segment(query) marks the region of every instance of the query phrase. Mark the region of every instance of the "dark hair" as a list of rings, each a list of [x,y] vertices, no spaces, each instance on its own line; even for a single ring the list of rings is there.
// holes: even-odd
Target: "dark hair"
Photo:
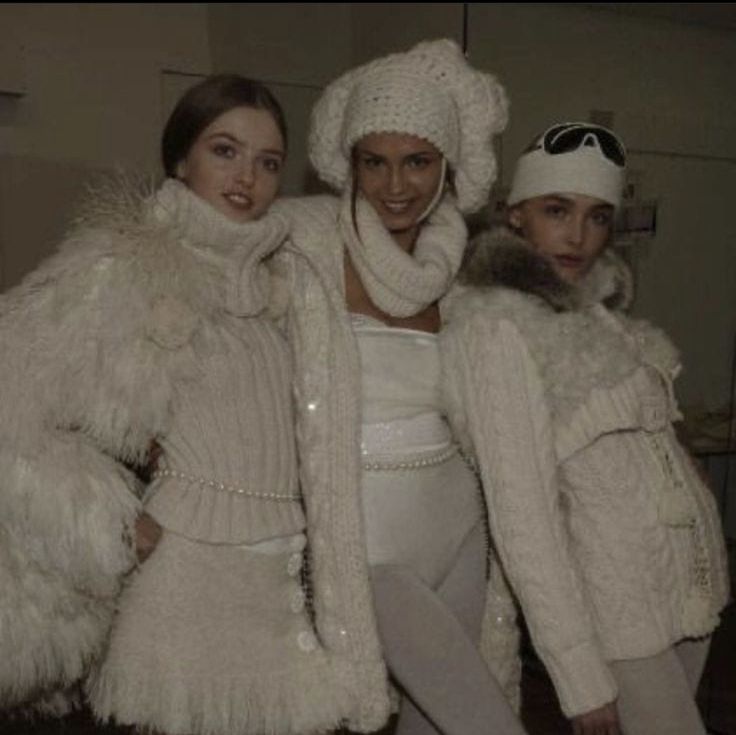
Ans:
[[[176,167],[187,155],[200,133],[219,116],[234,108],[242,106],[269,111],[281,134],[285,147],[287,143],[287,131],[284,113],[279,103],[265,85],[258,81],[233,74],[212,75],[188,90],[179,101],[168,119],[161,138],[161,153],[163,166],[167,176],[172,177],[176,176]]]

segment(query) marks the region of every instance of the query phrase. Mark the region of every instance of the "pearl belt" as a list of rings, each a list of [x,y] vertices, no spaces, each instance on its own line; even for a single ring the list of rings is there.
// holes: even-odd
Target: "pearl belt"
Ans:
[[[396,471],[413,470],[442,464],[454,456],[458,450],[454,444],[437,451],[429,453],[406,455],[396,455],[392,457],[384,456],[380,458],[374,458],[364,457],[363,470],[368,471]]]
[[[298,494],[274,493],[262,493],[229,484],[197,477],[166,468],[155,471],[151,477],[156,478],[169,477],[200,485],[204,488],[208,488],[254,498],[279,502],[292,502],[299,501],[302,497]]]

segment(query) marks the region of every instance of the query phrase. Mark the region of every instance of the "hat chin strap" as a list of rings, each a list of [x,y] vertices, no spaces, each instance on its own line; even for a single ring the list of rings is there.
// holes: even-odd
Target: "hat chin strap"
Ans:
[[[441,162],[441,171],[437,189],[432,199],[424,210],[417,219],[417,224],[419,224],[426,220],[434,210],[438,204],[444,193],[445,188],[447,165],[446,158],[442,155]]]

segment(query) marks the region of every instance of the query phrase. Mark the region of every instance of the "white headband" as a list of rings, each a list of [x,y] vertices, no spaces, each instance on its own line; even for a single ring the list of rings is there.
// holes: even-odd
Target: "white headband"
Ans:
[[[557,193],[581,194],[598,198],[616,207],[620,207],[625,178],[625,150],[620,140],[608,129],[586,123],[564,123],[554,126],[536,139],[530,150],[523,154],[518,160],[507,202],[509,207],[527,199]]]

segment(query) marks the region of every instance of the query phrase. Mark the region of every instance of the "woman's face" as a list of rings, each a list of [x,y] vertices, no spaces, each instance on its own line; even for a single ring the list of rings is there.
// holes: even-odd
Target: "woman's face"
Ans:
[[[357,189],[375,209],[384,225],[400,244],[411,248],[416,238],[421,218],[437,193],[442,174],[442,155],[432,143],[412,135],[395,133],[376,133],[365,136],[357,143],[354,152],[354,172]]]
[[[285,145],[276,123],[268,111],[239,105],[218,117],[200,133],[186,156],[177,166],[176,175],[194,192],[231,220],[242,223],[257,219],[264,214],[276,197],[285,155]]]
[[[533,249],[546,259],[560,278],[569,283],[576,283],[587,274],[606,245],[612,230],[614,211],[613,206],[599,199],[584,195],[561,193],[531,198],[513,206],[508,213],[509,224],[521,233]]]

